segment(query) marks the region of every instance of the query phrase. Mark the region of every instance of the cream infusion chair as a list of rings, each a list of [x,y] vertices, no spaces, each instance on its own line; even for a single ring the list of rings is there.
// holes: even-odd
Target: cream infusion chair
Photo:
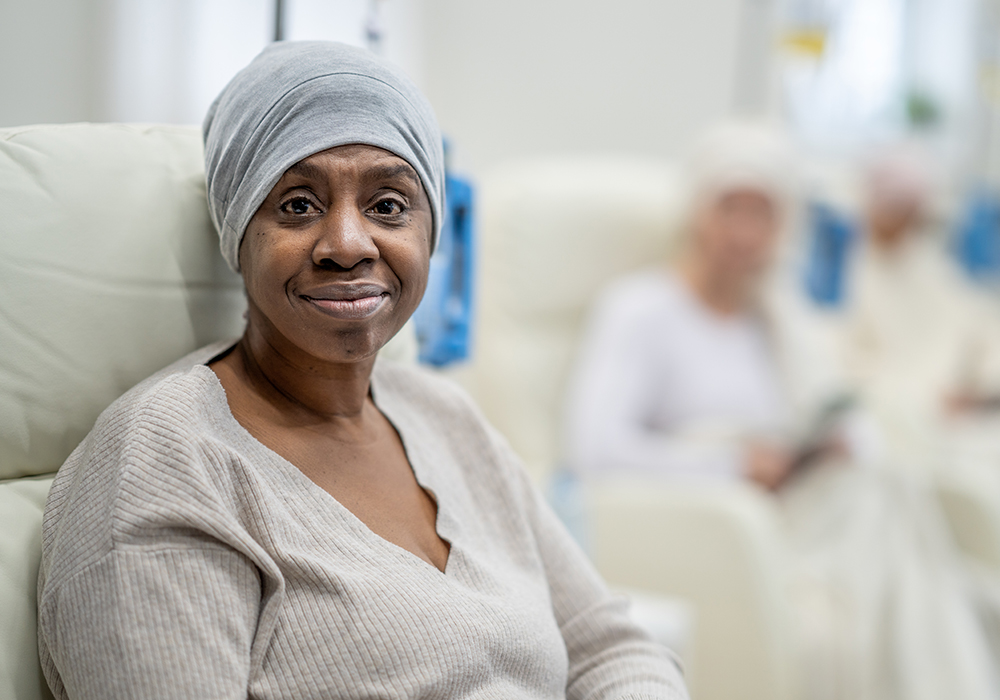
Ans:
[[[663,162],[612,157],[529,159],[504,166],[483,179],[480,188],[480,304],[474,363],[461,377],[491,421],[508,437],[538,482],[544,483],[558,462],[562,400],[584,319],[599,289],[622,273],[663,260],[677,221],[679,185],[673,169]],[[582,509],[585,531],[596,565],[613,585],[689,600],[694,606],[693,636],[685,659],[694,700],[786,700],[794,696],[794,666],[780,576],[781,548],[772,505],[750,487],[739,485],[706,489],[617,481],[585,484]]]
[[[201,345],[241,333],[244,304],[241,280],[224,266],[206,206],[200,132],[192,127],[77,124],[0,129],[0,539],[0,699],[33,700],[49,697],[38,663],[35,622],[42,507],[54,473],[90,428],[100,412],[131,385]]]

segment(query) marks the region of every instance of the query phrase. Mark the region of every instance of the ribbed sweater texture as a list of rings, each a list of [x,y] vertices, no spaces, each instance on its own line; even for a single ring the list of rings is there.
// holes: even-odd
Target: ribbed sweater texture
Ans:
[[[226,346],[217,344],[200,350],[140,384],[109,407],[57,475],[45,510],[39,592],[39,644],[44,673],[56,697],[74,700],[244,698],[264,699],[402,698],[687,699],[674,658],[628,621],[625,601],[611,595],[585,557],[531,485],[515,455],[456,386],[421,370],[378,360],[372,379],[372,399],[399,432],[418,482],[438,500],[437,533],[452,545],[444,572],[377,535],[301,471],[252,437],[231,415],[223,388],[206,362]]]

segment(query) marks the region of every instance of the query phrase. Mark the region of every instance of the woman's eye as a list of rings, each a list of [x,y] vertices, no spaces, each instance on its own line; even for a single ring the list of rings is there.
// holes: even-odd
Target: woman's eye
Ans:
[[[295,215],[304,215],[310,213],[315,208],[310,200],[304,197],[296,197],[285,202],[280,206],[280,210],[284,213]]]
[[[393,200],[381,200],[372,207],[373,212],[382,216],[393,216],[401,214],[403,209],[400,203]]]

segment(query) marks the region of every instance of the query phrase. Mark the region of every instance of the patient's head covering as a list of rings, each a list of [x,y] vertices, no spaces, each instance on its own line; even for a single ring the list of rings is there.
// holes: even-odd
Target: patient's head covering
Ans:
[[[934,193],[935,185],[930,154],[919,145],[913,142],[900,142],[878,149],[865,165],[864,178],[870,203],[882,206],[921,206],[927,204]]]
[[[231,80],[211,106],[203,124],[209,209],[220,236],[221,251],[232,269],[239,271],[238,250],[247,225],[268,194],[289,167],[311,155],[340,145],[361,144],[383,148],[408,162],[416,171],[430,200],[434,222],[432,245],[436,245],[443,219],[444,195],[444,164],[440,131],[429,103],[401,71],[366,50],[334,42],[312,41],[308,42],[281,42],[270,45]]]
[[[686,161],[686,171],[689,205],[692,210],[736,190],[749,189],[765,194],[781,209],[788,209],[795,200],[795,165],[791,146],[781,133],[767,126],[753,122],[729,121],[713,127],[697,140]]]

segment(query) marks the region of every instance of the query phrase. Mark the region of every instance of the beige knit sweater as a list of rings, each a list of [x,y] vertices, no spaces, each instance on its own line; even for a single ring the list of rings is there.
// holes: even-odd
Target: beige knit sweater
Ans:
[[[452,545],[445,573],[378,536],[296,468],[249,435],[231,416],[223,387],[205,363],[225,346],[216,344],[195,353],[137,386],[107,409],[57,475],[45,511],[39,593],[39,644],[44,673],[57,698],[77,700],[243,698],[328,699],[339,698],[687,698],[679,671],[667,651],[652,644],[627,620],[624,602],[614,598],[526,479],[516,457],[457,388],[420,370],[378,362],[372,378],[372,397],[400,434],[418,481],[439,501],[438,532]]]

